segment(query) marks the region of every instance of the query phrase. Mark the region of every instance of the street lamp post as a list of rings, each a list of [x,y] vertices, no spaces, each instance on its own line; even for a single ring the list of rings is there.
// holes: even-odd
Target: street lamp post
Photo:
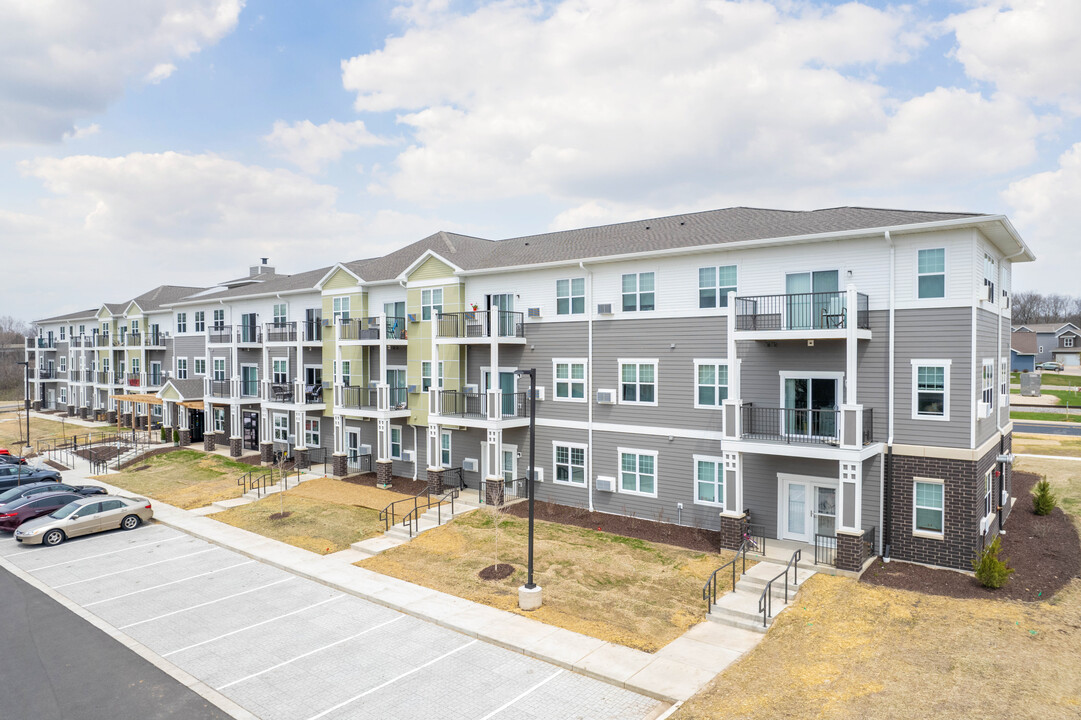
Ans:
[[[516,375],[528,375],[530,379],[529,397],[530,403],[530,408],[528,500],[528,534],[527,581],[525,585],[519,588],[519,608],[525,610],[534,610],[540,607],[542,603],[541,587],[537,586],[534,581],[534,548],[535,466],[535,431],[536,427],[535,410],[536,392],[535,394],[536,368],[516,371]]]
[[[25,366],[25,383],[26,387],[25,391],[24,408],[26,419],[26,448],[30,448],[30,419],[29,414],[31,405],[30,392],[30,382],[29,369],[30,365],[29,361],[18,361],[18,364]],[[24,452],[24,455],[28,453]]]

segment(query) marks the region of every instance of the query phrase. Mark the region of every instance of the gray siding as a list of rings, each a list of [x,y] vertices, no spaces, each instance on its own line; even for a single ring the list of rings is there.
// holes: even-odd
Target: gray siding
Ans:
[[[743,453],[743,467],[744,505],[751,511],[752,523],[763,527],[766,537],[777,537],[779,518],[778,513],[779,491],[778,473],[782,473],[825,478],[835,481],[839,478],[839,467],[837,461],[775,456]]]
[[[195,336],[179,336],[171,339],[174,357],[188,358],[188,377],[195,377],[194,372],[194,358],[205,357],[206,353],[205,337],[201,335]],[[208,371],[211,369],[208,361]]]
[[[881,534],[880,519],[881,487],[883,460],[882,455],[877,455],[863,462],[862,489],[861,527],[865,530],[872,527],[876,527],[876,543],[880,542]]]
[[[977,447],[992,436],[997,434],[999,402],[998,384],[999,348],[999,315],[980,309],[977,313],[977,350],[974,371],[977,383],[973,403],[980,399],[981,391],[983,359],[989,359],[993,361],[995,373],[992,383],[992,412],[987,418],[979,418],[974,407],[973,411],[976,424],[976,432],[975,443]],[[1009,320],[1004,318],[1003,325],[1005,329],[1009,329]],[[1008,349],[1008,340],[1002,347]]]

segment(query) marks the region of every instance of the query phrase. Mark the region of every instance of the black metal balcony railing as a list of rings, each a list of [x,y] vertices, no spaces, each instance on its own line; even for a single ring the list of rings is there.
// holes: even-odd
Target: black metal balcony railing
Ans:
[[[364,318],[354,318],[340,320],[342,340],[379,340],[382,334],[379,317],[368,317]],[[407,334],[405,322],[405,318],[387,316],[386,321],[386,340],[402,340],[407,339]]]
[[[219,326],[212,326],[208,331],[208,342],[223,344],[230,343],[232,339],[232,326],[223,325]]]
[[[824,330],[845,329],[847,322],[846,300],[847,292],[830,292],[735,297],[736,329],[745,331],[792,330]],[[857,328],[870,330],[868,303],[868,296],[861,293],[857,295]]]
[[[150,372],[152,373],[147,373],[145,377],[147,386],[152,387],[157,387],[162,385],[167,377],[166,373],[158,372]]]
[[[317,320],[307,321],[303,322],[304,336],[304,341],[309,342],[321,342],[322,338],[322,328],[321,321]]]
[[[373,410],[377,408],[377,387],[373,386],[345,386],[341,388],[341,406],[344,408]]]
[[[297,338],[297,322],[292,322],[266,323],[265,336],[267,342],[295,342]]]
[[[38,368],[38,379],[51,379],[55,378],[55,371],[51,369],[47,368]]]
[[[788,443],[837,444],[839,439],[838,432],[841,411],[826,409],[814,410],[783,408],[759,407],[749,405],[742,405],[742,437],[751,439],[778,440]]]
[[[55,348],[55,342],[54,338],[48,337],[39,337],[30,339],[33,344],[28,345],[31,347],[35,347],[39,349],[51,349]]]
[[[274,382],[270,384],[269,393],[269,400],[274,402],[287,403],[291,403],[294,401],[295,389],[294,383],[290,382]]]
[[[874,425],[873,408],[865,408],[863,411],[863,434],[862,441],[865,446],[873,442],[874,432]]]
[[[136,347],[142,345],[142,335],[137,332],[130,332],[125,335],[125,342],[128,347]]]
[[[237,327],[236,338],[236,343],[262,343],[260,326],[254,325],[241,325]]]
[[[125,373],[118,371],[114,371],[111,375],[111,384],[116,385],[124,385],[126,378]]]
[[[152,331],[147,331],[143,337],[144,345],[152,347],[160,347],[165,345],[165,337],[164,333]]]
[[[500,311],[470,311],[468,312],[442,313],[437,314],[437,337],[443,338],[524,337],[524,316],[522,312]]]
[[[28,337],[25,340],[25,347],[28,349],[34,349],[36,346],[36,338]]]
[[[126,384],[130,387],[141,387],[141,377],[139,373],[128,373],[126,379]]]
[[[241,379],[240,384],[240,392],[242,397],[256,397],[259,393],[259,384],[258,380],[246,379]]]
[[[388,387],[389,401],[389,408],[392,410],[400,410],[408,408],[408,387],[402,386],[397,387]]]
[[[227,398],[231,397],[231,381],[227,380],[211,380],[209,383],[210,396],[218,398]]]
[[[83,347],[84,342],[84,338],[80,336],[75,336],[70,339],[70,346],[74,348],[79,348]]]
[[[487,393],[470,393],[455,391],[440,391],[440,415],[486,419],[489,418],[488,397]],[[517,393],[501,393],[499,401],[500,405],[498,415],[504,418],[528,418],[528,410],[527,393],[522,392]]]
[[[110,334],[108,333],[95,334],[95,346],[99,348],[108,347],[111,345]]]

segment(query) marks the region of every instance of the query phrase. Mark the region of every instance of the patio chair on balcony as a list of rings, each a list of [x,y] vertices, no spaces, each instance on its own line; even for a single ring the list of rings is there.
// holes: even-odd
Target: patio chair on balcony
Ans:
[[[305,389],[306,403],[317,403],[322,401],[323,388],[321,384],[316,384],[314,385],[307,385]]]

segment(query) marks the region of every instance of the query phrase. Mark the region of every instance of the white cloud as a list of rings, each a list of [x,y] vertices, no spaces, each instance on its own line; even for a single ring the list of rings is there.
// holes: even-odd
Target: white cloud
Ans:
[[[99,133],[101,129],[97,123],[93,123],[89,125],[80,127],[78,126],[74,127],[72,131],[64,133],[63,138],[64,141],[79,140]]]
[[[80,119],[103,111],[110,103],[121,96],[128,78],[146,78],[152,82],[163,80],[172,60],[182,59],[221,39],[234,28],[245,0],[69,0],[65,2],[0,2],[0,131],[0,144],[57,142]]]
[[[802,192],[808,186],[831,184],[839,188],[894,187],[903,182],[921,181],[928,197],[959,184],[1016,169],[1035,158],[1035,139],[1049,124],[1008,95],[987,97],[967,90],[943,88],[912,98],[895,98],[873,75],[880,67],[906,61],[921,42],[907,8],[880,10],[856,2],[837,6],[755,0],[703,3],[692,0],[565,0],[551,8],[524,1],[485,5],[467,14],[450,12],[443,4],[411,3],[402,13],[413,24],[378,50],[343,62],[343,85],[356,93],[356,109],[365,112],[395,111],[414,139],[375,181],[399,198],[421,203],[542,196],[576,207],[598,202],[608,207],[692,207],[712,198]]]
[[[1081,43],[1077,43],[1077,32],[1081,25],[1081,4],[1075,0],[985,0],[980,6],[949,18],[944,24],[954,31],[957,41],[956,56],[970,77],[995,84],[1001,90],[1021,97],[1059,104],[1070,113],[1081,115]]]
[[[272,131],[263,138],[278,154],[307,173],[318,173],[329,163],[337,160],[346,152],[365,146],[384,145],[387,141],[369,132],[362,121],[343,123],[333,120],[318,126],[307,119],[290,125],[280,120],[275,122]]]
[[[151,84],[159,84],[173,74],[177,68],[175,64],[171,63],[159,63],[146,75],[145,80]]]

